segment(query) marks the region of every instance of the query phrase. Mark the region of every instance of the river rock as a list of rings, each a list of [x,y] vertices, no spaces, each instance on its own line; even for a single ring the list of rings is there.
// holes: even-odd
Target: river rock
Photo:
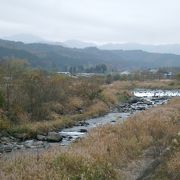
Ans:
[[[11,152],[13,150],[13,146],[11,145],[7,145],[5,146],[4,147],[4,152]]]
[[[11,152],[13,149],[13,145],[11,144],[7,144],[9,145],[1,145],[0,148],[0,153],[7,152]]]
[[[11,152],[13,149],[13,145],[9,144],[7,145],[1,145],[0,148],[0,153],[7,152]]]
[[[140,101],[140,98],[136,97],[133,97],[129,99],[128,102],[128,103],[132,104],[136,103]]]
[[[85,121],[84,126],[88,126],[89,124],[90,123],[86,122]]]
[[[79,132],[86,133],[87,131],[87,129],[80,129]]]
[[[18,149],[20,149],[24,148],[24,145],[16,145],[15,147]]]
[[[177,146],[179,145],[178,141],[175,137],[172,141],[173,144]]]
[[[152,105],[152,102],[144,99],[143,102],[143,103],[148,105]]]
[[[54,142],[60,142],[62,139],[62,137],[59,133],[55,132],[49,132],[47,137],[47,141]]]
[[[21,134],[17,133],[13,135],[16,137],[14,138],[17,138],[21,140],[23,140],[27,139],[27,134],[25,133],[19,133]]]
[[[29,140],[25,141],[24,146],[24,147],[29,148],[41,148],[45,147],[45,145],[43,141],[42,141]],[[20,149],[23,148],[23,145],[17,147]]]
[[[0,145],[0,153],[3,153],[4,149],[2,145]]]
[[[42,141],[37,141],[33,143],[33,145],[39,148],[44,147],[44,142]]]
[[[37,135],[37,140],[44,141],[48,140],[47,139],[47,137],[43,135]]]
[[[8,137],[2,137],[1,140],[1,142],[6,143],[11,142],[11,139]]]
[[[81,121],[77,123],[76,126],[88,126],[89,124],[90,123],[83,121]]]
[[[33,147],[34,141],[35,140],[28,140],[26,141],[25,141],[24,145],[26,148],[30,148]]]
[[[138,107],[135,109],[141,111],[147,109],[144,107]]]
[[[115,123],[117,121],[113,120],[112,119],[111,123]]]

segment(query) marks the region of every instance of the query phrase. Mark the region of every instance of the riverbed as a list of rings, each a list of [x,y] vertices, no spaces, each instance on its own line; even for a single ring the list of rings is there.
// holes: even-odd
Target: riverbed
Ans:
[[[89,131],[94,128],[102,126],[106,124],[110,124],[121,123],[127,119],[129,117],[138,112],[140,112],[146,110],[155,106],[167,103],[171,98],[176,96],[180,96],[180,90],[161,90],[139,89],[135,89],[132,93],[135,95],[131,98],[125,103],[119,104],[115,107],[107,114],[105,116],[94,118],[79,122],[77,124],[70,128],[65,128],[58,132],[55,133],[57,133],[62,137],[60,142],[52,143],[50,143],[46,141],[42,141],[35,139],[29,140],[22,142],[16,142],[16,140],[11,137],[11,142],[9,142],[5,144],[0,144],[0,153],[12,152],[13,151],[31,149],[43,149],[48,148],[55,145],[58,146],[67,146],[72,143],[76,141],[78,139],[86,136]],[[8,141],[8,137],[4,137],[4,139]]]
[[[83,137],[87,134],[90,129],[110,123],[111,124],[117,123],[118,122],[122,122],[130,116],[136,113],[141,111],[146,110],[155,106],[167,103],[167,101],[171,98],[176,96],[180,96],[180,90],[159,90],[139,89],[135,89],[133,92],[134,96],[126,103],[120,104],[115,107],[113,111],[104,116],[87,120],[83,122],[81,122],[71,128],[66,128],[59,132],[63,137],[63,141],[59,144],[64,146],[68,145],[79,138]]]

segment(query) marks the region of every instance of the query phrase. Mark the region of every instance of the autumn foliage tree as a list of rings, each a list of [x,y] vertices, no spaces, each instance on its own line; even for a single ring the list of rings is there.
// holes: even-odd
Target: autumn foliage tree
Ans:
[[[93,101],[101,97],[100,95],[102,91],[100,87],[101,82],[97,79],[85,78],[77,78],[69,77],[61,75],[54,73],[49,73],[45,71],[38,69],[33,69],[27,65],[25,61],[15,60],[7,61],[0,62],[0,69],[2,70],[0,73],[0,106],[7,115],[9,119],[14,122],[18,122],[26,120],[31,121],[36,121],[52,119],[51,118],[52,113],[57,113],[63,115],[75,113],[79,113],[81,109],[86,107],[93,103]]]

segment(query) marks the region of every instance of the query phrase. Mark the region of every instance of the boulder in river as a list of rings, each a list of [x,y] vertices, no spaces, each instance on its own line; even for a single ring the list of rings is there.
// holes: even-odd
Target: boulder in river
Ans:
[[[152,102],[144,99],[142,102],[145,104],[150,105],[152,105]]]
[[[27,140],[26,142],[25,140],[24,146],[27,148],[31,148],[33,146],[34,142],[34,140]]]
[[[25,133],[19,133],[21,134],[17,133],[13,135],[16,137],[14,138],[17,138],[21,140],[23,140],[27,139],[28,135]]]
[[[22,145],[18,144],[20,145],[17,144],[15,147],[17,148],[15,149],[23,149],[24,147],[24,145],[20,144]]]
[[[11,152],[13,150],[13,146],[11,145],[8,145],[4,146],[4,151],[7,152]]]
[[[45,145],[43,141],[35,141],[33,145],[38,148],[44,147]]]
[[[3,153],[4,149],[2,145],[0,145],[0,153]]]
[[[86,133],[87,131],[87,129],[80,129],[79,132]]]
[[[11,152],[13,150],[13,146],[10,144],[8,145],[1,145],[0,148],[0,153],[7,152]]]
[[[143,110],[147,110],[146,109],[145,107],[139,107],[139,106],[135,109],[141,111]]]
[[[62,139],[62,137],[59,133],[55,132],[49,132],[47,137],[47,141],[54,142],[60,142]]]
[[[140,101],[140,98],[136,97],[131,97],[128,101],[128,103],[132,104],[136,103]]]
[[[76,123],[76,126],[88,126],[89,124],[90,123],[83,121],[79,121],[81,122]]]
[[[112,119],[111,123],[115,123],[117,121],[113,120]]]
[[[44,141],[48,140],[47,139],[47,137],[43,135],[37,135],[37,140]]]
[[[11,142],[11,139],[8,137],[2,137],[0,140],[1,142],[6,143]]]

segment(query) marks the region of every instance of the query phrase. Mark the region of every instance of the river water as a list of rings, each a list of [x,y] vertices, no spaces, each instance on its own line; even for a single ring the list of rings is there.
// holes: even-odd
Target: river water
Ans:
[[[122,122],[127,118],[133,114],[150,108],[154,106],[160,105],[166,103],[171,97],[180,96],[180,90],[157,90],[139,89],[135,89],[133,92],[134,96],[133,98],[129,100],[129,102],[122,104],[118,105],[113,111],[104,116],[87,120],[83,122],[81,122],[74,126],[70,128],[66,128],[59,132],[63,137],[63,139],[61,143],[60,144],[64,146],[66,146],[73,142],[79,138],[83,137],[87,134],[90,129],[110,123],[111,124],[117,123],[118,122]]]
[[[61,130],[59,133],[63,138],[61,142],[56,143],[52,143],[44,141],[40,141],[35,139],[24,141],[25,142],[20,142],[12,137],[8,139],[5,143],[0,143],[0,155],[4,152],[15,152],[21,150],[26,152],[27,148],[32,150],[34,152],[33,148],[34,149],[42,149],[47,148],[51,146],[61,145],[62,146],[67,146],[78,139],[86,136],[89,131],[93,128],[102,126],[106,124],[114,124],[120,122],[120,123],[124,121],[130,116],[138,112],[140,112],[153,107],[159,105],[166,103],[170,99],[175,96],[180,96],[180,90],[156,90],[140,89],[136,89],[132,92],[134,95],[128,102],[117,105],[109,113],[103,116],[95,118],[89,119],[85,121],[78,122],[77,124],[70,128],[66,128]],[[7,136],[2,139],[7,139]]]

